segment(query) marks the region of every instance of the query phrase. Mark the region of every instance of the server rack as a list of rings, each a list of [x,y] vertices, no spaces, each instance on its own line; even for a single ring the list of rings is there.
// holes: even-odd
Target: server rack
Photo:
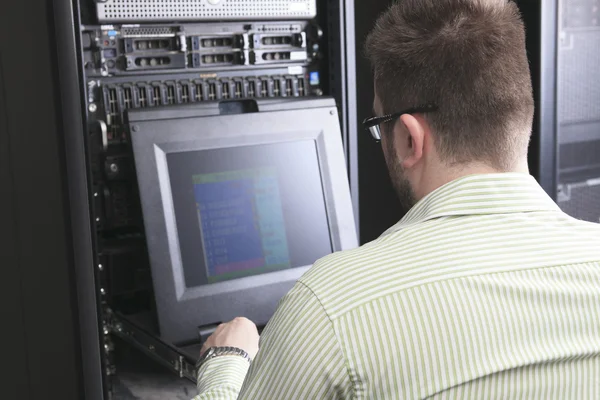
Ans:
[[[86,399],[108,398],[110,390],[110,376],[115,373],[109,355],[116,343],[105,338],[113,336],[122,337],[133,343],[148,353],[153,353],[156,361],[163,362],[178,351],[167,344],[159,342],[152,334],[131,328],[130,321],[103,308],[104,288],[102,278],[106,266],[99,261],[99,244],[95,232],[98,222],[94,213],[98,192],[93,182],[94,171],[90,171],[90,141],[100,138],[102,145],[110,145],[115,136],[110,134],[110,128],[92,120],[89,114],[103,111],[101,106],[91,106],[90,92],[96,93],[95,98],[113,93],[126,103],[138,102],[140,98],[126,97],[129,81],[121,85],[117,75],[113,92],[106,92],[90,86],[88,67],[103,77],[106,69],[114,68],[114,64],[89,57],[90,38],[104,42],[111,48],[110,37],[103,37],[103,32],[113,30],[111,21],[99,21],[96,28],[83,23],[92,19],[93,8],[88,0],[58,0],[53,3],[52,16],[55,30],[56,58],[58,66],[61,112],[65,147],[68,195],[70,207],[70,227],[72,231],[74,275],[76,287],[81,348],[83,387]],[[317,19],[324,32],[324,40],[321,44],[322,61],[321,86],[313,95],[329,95],[336,99],[340,113],[343,137],[348,166],[348,173],[354,195],[357,197],[356,132],[357,128],[355,84],[354,21],[354,5],[352,1],[329,0],[317,2]],[[160,97],[167,103],[176,97],[182,99],[181,85],[187,80],[180,78],[170,86],[160,77],[162,83]],[[193,371],[189,370],[190,361],[183,354],[181,359],[166,363],[167,367],[185,377],[193,378]],[[187,62],[195,68],[208,59],[196,60],[193,56],[188,59],[173,58],[155,61],[155,65],[164,62],[176,65],[181,62]],[[237,80],[232,79],[226,88],[224,80],[220,80],[218,90],[229,89],[230,98],[236,96]],[[278,89],[285,90],[292,87],[287,80],[295,77],[283,77]],[[195,22],[163,20],[161,24],[199,23]],[[150,57],[145,64],[133,62],[127,66],[135,68],[152,62]],[[111,104],[113,97],[92,103]],[[123,29],[139,29],[135,26],[119,26]],[[111,171],[116,162],[104,165]],[[203,79],[213,79],[213,75],[199,76]],[[97,32],[88,37],[84,34],[91,31]],[[110,12],[105,12],[104,17],[110,19]],[[98,7],[104,6],[106,2],[98,2]],[[157,77],[160,71],[151,71]],[[231,60],[218,58],[219,62]],[[116,346],[124,346],[119,341]],[[157,43],[161,46],[170,44]]]
[[[600,87],[597,64],[600,59],[600,2],[596,0],[564,0],[540,2],[529,0],[522,0],[517,2],[522,11],[527,30],[527,43],[532,72],[536,105],[536,115],[530,153],[530,166],[532,173],[546,191],[566,213],[576,218],[596,223],[600,222]]]
[[[576,218],[600,224],[600,72],[597,67],[600,60],[600,0],[559,0],[557,12],[557,54],[556,64],[557,84],[557,108],[556,112],[557,130],[556,150],[557,158],[557,202],[564,211]]]

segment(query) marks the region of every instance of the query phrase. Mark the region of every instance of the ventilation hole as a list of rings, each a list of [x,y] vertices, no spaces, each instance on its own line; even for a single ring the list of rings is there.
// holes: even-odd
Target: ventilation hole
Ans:
[[[140,89],[139,96],[140,94],[140,99],[139,103],[141,108],[143,108],[147,107],[148,103],[147,102],[147,93],[145,87],[140,88]]]
[[[183,85],[181,88],[182,97],[181,95],[182,101],[183,103],[187,103],[190,102],[189,87],[187,84],[183,84]]]
[[[156,107],[157,106],[161,105],[161,98],[160,87],[158,86],[154,86],[152,92],[152,97],[153,103]]]
[[[222,85],[222,98],[225,99],[229,99],[230,95],[230,86],[229,82],[223,82]]]
[[[174,85],[168,85],[167,88],[167,104],[175,104],[175,89]]]
[[[204,93],[203,84],[201,83],[196,83],[196,101],[201,101],[205,100],[204,97]]]
[[[132,108],[133,107],[132,94],[132,88],[130,87],[126,87],[123,92],[124,100],[124,106],[127,110]]]

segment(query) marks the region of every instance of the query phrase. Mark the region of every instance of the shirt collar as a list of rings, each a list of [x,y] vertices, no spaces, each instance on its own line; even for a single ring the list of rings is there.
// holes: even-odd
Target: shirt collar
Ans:
[[[384,236],[398,231],[412,225],[441,217],[454,216],[504,214],[543,211],[561,211],[556,204],[544,191],[531,175],[516,173],[501,173],[498,174],[472,175],[460,178],[445,185],[432,192],[417,203],[404,217],[401,221],[384,233]]]

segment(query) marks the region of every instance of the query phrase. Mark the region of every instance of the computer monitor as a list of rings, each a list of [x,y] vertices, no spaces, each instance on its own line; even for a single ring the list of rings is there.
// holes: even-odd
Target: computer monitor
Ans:
[[[244,315],[261,326],[270,319],[280,299],[316,260],[333,252],[353,248],[358,244],[337,111],[332,99],[291,99],[201,104],[157,110],[135,110],[128,113],[154,286],[160,333],[163,339],[175,344],[197,339],[199,330]]]

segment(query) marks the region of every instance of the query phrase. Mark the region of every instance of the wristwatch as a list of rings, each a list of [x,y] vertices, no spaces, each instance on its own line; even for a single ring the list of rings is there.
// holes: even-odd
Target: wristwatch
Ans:
[[[203,364],[207,361],[213,358],[223,356],[237,356],[241,357],[245,359],[250,363],[252,361],[251,358],[247,352],[241,349],[234,347],[211,347],[203,354],[197,362],[195,367],[197,372]]]

